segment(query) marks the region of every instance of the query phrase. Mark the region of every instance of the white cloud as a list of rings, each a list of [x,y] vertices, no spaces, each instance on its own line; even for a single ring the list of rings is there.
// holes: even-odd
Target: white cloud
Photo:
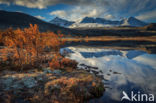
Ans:
[[[64,10],[58,10],[50,12],[50,15],[53,15],[64,18],[65,16],[66,18],[67,14]]]
[[[147,12],[146,12],[135,17],[141,20],[148,20],[156,18],[156,10],[151,11]]]
[[[107,15],[105,15],[104,18],[109,20],[110,19],[114,19],[115,17],[113,15],[109,14]]]
[[[8,5],[13,4],[17,5],[24,6],[31,8],[37,8],[41,9],[46,8],[46,7],[52,5],[61,4],[76,5],[94,5],[95,1],[96,0],[0,0],[0,4],[6,4]],[[102,2],[106,2],[105,0]]]
[[[114,16],[120,18],[118,17],[135,16],[139,14],[139,13],[148,12],[156,8],[155,6],[156,2],[156,0],[0,0],[0,4],[8,4],[6,5],[13,4],[23,6],[30,8],[34,8],[43,9],[48,7],[49,6],[59,4],[66,4],[71,6],[74,7],[69,10],[61,11],[54,12],[50,14],[55,15],[56,15],[64,17],[68,19],[70,18],[74,19],[79,18],[85,17],[83,16],[98,17],[96,16],[107,18],[113,18],[113,17]],[[142,19],[149,17],[138,17]],[[152,13],[151,15],[150,13],[151,17],[155,17]],[[111,15],[113,14],[113,16],[112,16]]]
[[[0,3],[1,4],[7,4],[8,5],[13,4],[17,5],[24,6],[31,8],[37,8],[42,9],[48,7],[46,6],[50,6],[45,2],[44,4],[44,0],[1,0]],[[50,0],[48,0],[48,1],[49,1]]]
[[[36,17],[36,18],[40,19],[44,19],[46,18],[39,15],[34,17]]]
[[[0,0],[0,4],[14,4],[22,6],[25,6],[31,8],[37,8],[42,9],[47,7],[47,6],[59,4],[65,4],[79,6],[91,6],[89,7],[97,6],[101,6],[103,8],[108,8],[112,10],[113,11],[123,11],[128,8],[130,10],[128,10],[129,12],[134,11],[136,12],[142,10],[154,8],[156,3],[156,0]]]
[[[96,7],[84,6],[86,7],[82,6],[76,6],[75,8],[66,10],[59,10],[48,13],[51,15],[53,15],[63,18],[70,20],[76,21],[85,17],[101,17],[104,13],[105,15],[106,10],[102,9],[98,8],[100,7]]]
[[[15,4],[18,5],[25,6],[31,8],[37,8],[42,9],[46,7],[46,5],[43,5],[43,0],[39,0],[36,2],[30,2],[33,0],[29,0],[31,1],[29,2],[25,0],[15,0]],[[47,4],[47,6],[48,6],[48,5]]]
[[[0,3],[1,4],[5,4],[9,5],[11,3],[9,1],[1,0]]]

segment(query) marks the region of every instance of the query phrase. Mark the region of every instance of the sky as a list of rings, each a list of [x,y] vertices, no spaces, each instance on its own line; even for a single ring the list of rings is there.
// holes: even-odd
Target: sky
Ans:
[[[146,22],[156,22],[156,0],[0,0],[0,10],[12,11],[17,12],[21,12],[26,13],[33,16],[43,20],[45,21],[49,21],[56,17],[56,16],[65,19],[72,21],[78,21],[85,17],[99,17],[112,20],[119,20],[123,18],[127,18],[132,16],[137,18]]]

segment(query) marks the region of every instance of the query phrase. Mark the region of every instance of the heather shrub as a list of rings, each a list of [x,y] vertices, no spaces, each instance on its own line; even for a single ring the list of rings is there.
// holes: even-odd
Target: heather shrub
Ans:
[[[70,60],[72,59],[65,58],[59,55],[55,55],[49,63],[49,65],[53,71],[55,69],[60,69],[68,71],[71,71],[77,67],[77,62],[74,60]]]

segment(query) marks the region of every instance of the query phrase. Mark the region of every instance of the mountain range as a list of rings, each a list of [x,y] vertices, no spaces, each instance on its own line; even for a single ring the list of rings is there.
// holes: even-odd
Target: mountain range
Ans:
[[[155,32],[151,33],[143,32],[139,32],[137,31],[144,30],[156,30],[156,24],[154,23],[148,25],[142,21],[139,20],[133,17],[132,17],[118,21],[107,20],[103,18],[96,18],[86,17],[79,21],[75,22],[66,20],[59,18],[58,17],[53,20],[49,22],[44,21],[39,19],[35,17],[24,13],[18,12],[10,12],[2,10],[0,10],[0,31],[2,31],[10,27],[14,28],[12,29],[20,28],[22,29],[26,27],[29,27],[29,24],[37,24],[39,27],[39,29],[41,32],[46,31],[51,31],[57,33],[57,31],[62,31],[60,32],[66,35],[66,34],[68,35],[69,34],[73,36],[84,35],[92,36],[105,35],[110,35],[108,36],[115,35],[120,35],[118,36],[125,35],[131,36],[136,35],[154,35]],[[135,28],[131,28],[128,26],[142,26],[144,27]],[[129,30],[127,30],[125,32],[125,25],[127,29],[127,25]],[[113,27],[111,28],[102,28],[104,27]],[[118,28],[118,33],[116,29],[116,28]],[[143,25],[147,25],[148,26],[143,26]],[[92,28],[93,27],[95,28]]]
[[[29,24],[37,24],[39,27],[41,31],[45,31],[49,30],[54,31],[62,30],[63,28],[63,31],[68,31],[70,30],[66,28],[82,28],[82,27],[86,28],[90,28],[107,27],[122,26],[139,27],[145,26],[148,24],[134,17],[125,18],[121,20],[117,21],[109,20],[103,18],[99,18],[87,17],[83,18],[82,20],[78,22],[70,21],[57,17],[52,20],[48,22],[41,20],[33,16],[31,16],[27,14],[19,12],[10,12],[2,10],[0,10],[0,28],[2,29],[7,28],[11,26],[11,27],[15,28],[19,27],[24,28],[29,26]]]
[[[124,26],[137,27],[141,27],[146,25],[148,24],[144,22],[138,19],[137,19],[134,17],[125,18],[119,21],[115,21],[109,20],[103,18],[99,18],[87,17],[84,18],[79,22],[67,21],[69,20],[62,19],[58,17],[54,18],[54,19],[50,21],[50,23],[58,25],[64,27],[68,28],[72,28],[87,27],[109,27],[120,26]]]
[[[29,24],[37,24],[39,27],[40,31],[51,31],[56,32],[60,30],[64,32],[65,33],[69,33],[72,31],[66,28],[55,25],[45,21],[39,19],[35,17],[24,13],[18,12],[12,12],[1,10],[0,11],[0,29],[3,30],[8,28],[11,27],[16,29],[17,28],[22,28],[29,27]]]

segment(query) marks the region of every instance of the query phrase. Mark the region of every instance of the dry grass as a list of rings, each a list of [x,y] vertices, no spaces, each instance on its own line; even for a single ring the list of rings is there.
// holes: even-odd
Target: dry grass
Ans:
[[[16,79],[15,83],[13,79],[13,84],[9,86],[11,86],[17,84],[21,85],[25,82],[27,81],[28,77],[33,78],[38,82],[34,87],[30,88],[23,86],[25,88],[19,88],[21,89],[16,88],[12,89],[10,87],[9,91],[4,92],[6,91],[5,90],[1,93],[0,94],[0,103],[2,102],[5,103],[13,103],[20,102],[17,100],[28,101],[30,102],[28,103],[83,103],[88,100],[92,98],[102,96],[102,95],[104,91],[104,87],[100,79],[89,73],[83,70],[73,70],[75,71],[71,72],[62,73],[62,76],[57,75],[53,74],[49,74],[39,73],[40,72],[33,74],[31,73],[27,74],[23,73],[19,74],[18,73],[16,74],[4,75],[3,78],[5,80],[12,77],[13,78],[17,78]]]
[[[112,36],[96,36],[98,37],[94,36],[96,37],[85,37],[73,38],[75,37],[71,38],[63,38],[65,41],[70,42],[75,41],[73,42],[87,41],[85,42],[94,41],[147,41],[156,42],[156,36],[150,36],[146,37],[148,36],[136,37],[126,37]]]

